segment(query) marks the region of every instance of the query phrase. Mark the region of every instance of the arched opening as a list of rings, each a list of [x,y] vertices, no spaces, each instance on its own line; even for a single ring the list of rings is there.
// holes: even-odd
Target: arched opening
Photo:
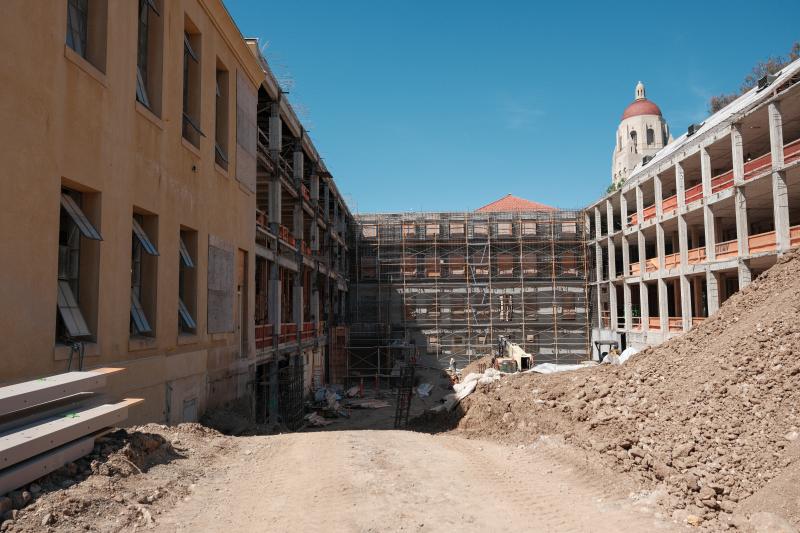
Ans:
[[[636,153],[638,152],[637,147],[637,134],[635,130],[630,131],[630,136],[633,149],[633,152]]]
[[[646,137],[647,145],[653,145],[654,143],[654,131],[653,129],[648,127],[646,131]]]

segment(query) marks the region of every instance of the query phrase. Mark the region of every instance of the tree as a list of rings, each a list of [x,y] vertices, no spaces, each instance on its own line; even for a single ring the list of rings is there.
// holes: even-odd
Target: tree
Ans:
[[[766,60],[756,64],[745,78],[738,92],[717,95],[710,98],[708,106],[708,111],[712,114],[720,110],[729,104],[737,98],[757,85],[759,79],[769,74],[774,74],[778,72],[790,63],[800,58],[800,41],[796,41],[792,46],[787,59],[781,56],[770,57]]]

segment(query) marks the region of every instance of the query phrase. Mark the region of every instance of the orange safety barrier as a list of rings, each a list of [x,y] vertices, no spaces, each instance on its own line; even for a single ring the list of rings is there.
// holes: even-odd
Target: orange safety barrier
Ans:
[[[685,204],[689,204],[693,202],[701,199],[703,195],[703,191],[702,182],[690,188],[685,191]]]
[[[668,317],[668,332],[679,332],[683,330],[683,323],[681,317]]]
[[[281,327],[280,343],[290,342],[296,340],[296,335],[297,331],[296,324],[282,324]]]
[[[667,270],[671,270],[677,268],[680,264],[680,253],[676,253],[665,256],[664,261],[664,268]]]
[[[632,317],[632,330],[641,330],[641,317]]]
[[[631,263],[630,266],[630,273],[632,276],[636,276],[640,274],[640,264],[637,260],[637,262]]]
[[[696,326],[702,323],[705,319],[705,317],[693,317],[692,320],[692,326]]]
[[[647,259],[646,262],[646,272],[654,272],[658,270],[659,268],[659,263],[657,258],[653,258],[651,259]]]
[[[688,251],[688,264],[695,264],[702,263],[706,258],[706,251],[705,247],[698,247]]]
[[[661,327],[660,322],[660,318],[656,317],[657,318],[649,318],[648,321],[648,329],[652,331],[660,331]]]
[[[666,214],[676,210],[678,206],[678,202],[677,195],[672,195],[662,201],[662,214]]]
[[[736,257],[738,254],[738,242],[735,240],[732,240],[720,243],[715,245],[715,258],[718,260],[726,259]]]
[[[772,251],[776,250],[776,233],[773,231],[755,235],[748,237],[749,250],[751,254],[756,253],[760,253]]]
[[[724,190],[733,186],[733,170],[730,170],[711,179],[711,190],[712,194],[720,192]]]
[[[800,159],[800,139],[798,139],[789,143],[784,146],[784,165],[788,164],[796,160]]]
[[[261,349],[269,347],[272,345],[273,333],[273,324],[257,324],[255,327],[255,341],[257,349]]]
[[[800,246],[800,225],[797,225],[790,228],[790,246]]]
[[[643,209],[643,221],[646,221],[656,217],[656,208],[655,204],[652,205],[647,207]]]

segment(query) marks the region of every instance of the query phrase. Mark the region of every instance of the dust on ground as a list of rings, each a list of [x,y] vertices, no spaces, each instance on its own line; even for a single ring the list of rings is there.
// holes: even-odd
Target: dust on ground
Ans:
[[[664,490],[660,503],[677,522],[703,524],[712,530],[732,527],[751,529],[767,519],[769,531],[790,530],[791,526],[774,514],[800,526],[800,490],[797,458],[800,454],[800,309],[800,251],[793,250],[741,292],[728,299],[716,315],[683,336],[638,354],[622,366],[607,366],[549,375],[525,374],[511,376],[487,386],[481,386],[451,413],[418,417],[413,424],[416,429],[432,432],[454,430],[461,435],[510,443],[527,443],[541,435],[558,434],[616,471],[634,475],[644,488]]]

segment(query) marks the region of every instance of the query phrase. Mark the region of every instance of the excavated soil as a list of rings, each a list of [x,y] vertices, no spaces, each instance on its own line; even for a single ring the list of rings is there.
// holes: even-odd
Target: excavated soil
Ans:
[[[677,521],[704,525],[711,529],[757,529],[766,521],[769,531],[792,530],[786,520],[800,526],[800,440],[800,253],[795,249],[741,292],[728,299],[717,314],[685,335],[638,354],[622,366],[609,365],[552,375],[518,374],[479,388],[451,413],[439,416],[428,414],[412,422],[415,429],[432,432],[453,429],[465,435],[511,443],[531,442],[536,436],[559,434],[616,470],[633,474],[647,487],[665,489],[661,503]]]

